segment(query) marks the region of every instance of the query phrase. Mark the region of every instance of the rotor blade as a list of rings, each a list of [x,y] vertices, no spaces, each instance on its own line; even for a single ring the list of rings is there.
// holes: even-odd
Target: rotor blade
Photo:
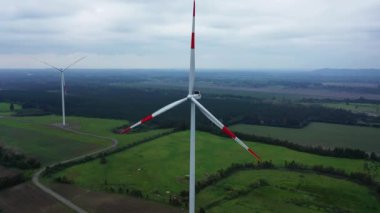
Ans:
[[[195,5],[196,7],[195,2],[194,0],[193,7],[193,14],[192,25],[191,44],[190,61],[189,80],[189,95],[192,94],[193,94],[194,90],[195,72]]]
[[[36,60],[43,64],[44,64],[52,68],[58,70],[56,71],[62,72],[62,69],[56,67],[44,61],[38,60],[40,59],[34,59]]]
[[[62,70],[63,71],[67,70],[68,69],[72,66],[79,62],[80,61],[86,58],[88,56],[83,56],[85,57],[82,57],[78,59],[72,63]]]
[[[181,104],[187,100],[188,99],[187,97],[182,99],[181,99],[170,104],[158,110],[151,114],[152,115],[147,116],[131,126],[124,129],[120,131],[121,134],[125,134],[127,133],[134,128],[150,120],[167,111]]]
[[[200,110],[206,117],[223,131],[226,135],[230,137],[234,140],[241,146],[251,154],[258,160],[260,160],[260,157],[250,148],[242,141],[229,129],[223,124],[213,115],[202,105],[195,99],[192,96],[191,99],[197,106]]]

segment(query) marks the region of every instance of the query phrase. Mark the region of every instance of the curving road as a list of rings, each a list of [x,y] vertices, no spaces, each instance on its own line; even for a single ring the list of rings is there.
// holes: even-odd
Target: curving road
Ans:
[[[45,167],[35,172],[32,179],[33,184],[65,205],[77,212],[83,213],[87,212],[69,200],[55,192],[40,182],[39,179],[42,173],[46,168],[47,167]],[[62,129],[66,131],[72,132],[77,134],[90,136],[98,138],[110,140],[112,141],[112,145],[103,149],[93,152],[76,157],[56,163],[49,165],[49,167],[59,164],[65,163],[78,160],[86,157],[94,155],[111,150],[117,147],[118,143],[118,140],[110,137],[105,137],[92,134],[88,133],[86,133],[71,129],[60,126],[54,125],[54,126]]]

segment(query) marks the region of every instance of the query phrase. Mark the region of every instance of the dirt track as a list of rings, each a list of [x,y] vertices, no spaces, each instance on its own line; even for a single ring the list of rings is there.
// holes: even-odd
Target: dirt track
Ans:
[[[69,200],[57,193],[41,183],[39,180],[40,176],[45,169],[47,167],[45,167],[36,172],[33,176],[32,180],[33,184],[42,190],[62,203],[68,207],[72,209],[77,212],[83,213],[86,212],[86,211],[75,204]],[[106,148],[93,152],[86,154],[73,158],[49,165],[49,167],[59,164],[65,163],[77,160],[104,152],[114,149],[118,144],[118,140],[111,138],[96,135],[88,133],[85,133],[75,130],[59,126],[60,125],[55,125],[55,127],[63,129],[64,131],[68,131],[76,133],[76,134],[85,135],[98,138],[111,140],[112,141],[112,145]]]
[[[95,192],[77,187],[72,185],[54,184],[47,186],[43,185],[39,179],[42,172],[45,168],[36,172],[33,176],[32,182],[24,183],[7,189],[0,192],[0,209],[5,212],[20,213],[29,212],[27,213],[40,212],[50,213],[73,212],[144,212],[155,212],[159,213],[164,212],[172,213],[179,212],[184,212],[184,210],[155,202],[117,194],[102,192]],[[98,138],[107,139],[112,141],[112,145],[106,148],[70,159],[58,163],[64,163],[72,161],[113,149],[118,145],[118,141],[113,138],[104,137],[82,132],[67,128],[63,128],[58,125],[54,125],[55,128],[60,128],[66,131],[73,132],[77,134],[86,135]]]
[[[178,213],[182,211],[177,208],[167,205],[155,202],[118,194],[114,193],[98,192],[79,188],[75,186],[62,184],[52,184],[51,188],[58,192],[62,195],[77,203],[82,207],[90,212],[110,212],[114,213],[123,212],[128,212],[151,213],[151,212],[158,213]]]
[[[103,192],[95,192],[72,185],[57,184],[53,184],[48,187],[70,200],[71,200],[89,212],[102,213],[111,212],[115,213],[122,212],[130,212],[149,213],[153,212],[158,213],[178,213],[186,211],[174,207],[151,201],[148,201],[118,194]],[[46,193],[42,191],[30,182],[28,182],[0,191],[0,208],[6,213],[38,213],[42,212],[47,213],[61,213],[74,212],[73,210],[67,207],[57,200]]]

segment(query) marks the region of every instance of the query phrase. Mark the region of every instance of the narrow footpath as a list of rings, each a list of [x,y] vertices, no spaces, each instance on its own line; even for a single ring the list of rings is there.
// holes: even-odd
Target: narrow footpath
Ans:
[[[65,205],[73,210],[77,212],[83,213],[87,212],[66,198],[57,193],[41,183],[39,179],[42,173],[46,168],[47,167],[45,167],[35,172],[32,179],[33,184]],[[69,128],[56,125],[54,125],[54,127],[59,128],[63,129],[61,130],[72,132],[77,134],[89,136],[104,139],[110,140],[112,141],[112,145],[110,146],[97,151],[86,154],[81,155],[77,157],[55,163],[48,166],[49,167],[51,167],[58,164],[68,163],[69,162],[74,161],[85,158],[89,156],[97,155],[97,154],[111,150],[117,147],[118,143],[118,140],[114,138],[95,135],[90,133],[86,133],[75,130]]]

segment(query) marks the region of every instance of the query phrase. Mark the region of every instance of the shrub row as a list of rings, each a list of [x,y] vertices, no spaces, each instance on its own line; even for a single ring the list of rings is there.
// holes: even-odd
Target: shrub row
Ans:
[[[0,190],[6,188],[13,186],[26,181],[28,179],[22,174],[20,173],[12,176],[0,177]]]
[[[239,133],[239,137],[245,140],[254,141],[267,144],[281,146],[294,150],[302,152],[310,153],[325,156],[354,159],[363,159],[367,160],[380,161],[380,157],[373,152],[370,154],[364,151],[358,149],[344,148],[327,148],[320,146],[308,146],[302,145],[295,143],[290,142],[286,140],[275,139],[273,138],[254,135],[251,135]]]
[[[37,159],[28,157],[23,154],[7,148],[0,146],[0,164],[6,167],[13,167],[21,169],[34,169],[38,168],[42,165],[41,164]]]

